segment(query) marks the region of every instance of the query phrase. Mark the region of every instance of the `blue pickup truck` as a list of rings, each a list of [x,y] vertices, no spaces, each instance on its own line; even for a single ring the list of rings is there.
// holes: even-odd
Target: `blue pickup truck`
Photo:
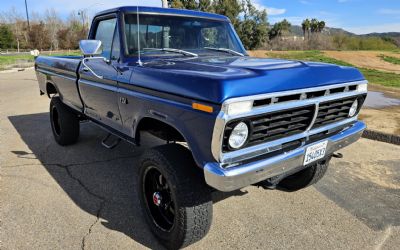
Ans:
[[[357,69],[330,64],[249,57],[228,18],[220,15],[184,10],[143,7],[120,7],[98,13],[93,20],[88,39],[80,42],[83,57],[37,57],[35,67],[41,93],[50,97],[50,120],[55,140],[61,145],[70,145],[78,141],[81,121],[90,121],[110,132],[102,143],[111,149],[122,139],[139,146],[141,142],[141,133],[147,132],[166,141],[166,144],[147,150],[138,164],[137,190],[144,215],[151,230],[166,247],[174,249],[186,246],[204,237],[210,228],[212,217],[212,204],[211,193],[216,190],[228,192],[251,185],[290,192],[304,188],[319,181],[326,171],[331,158],[341,156],[337,151],[358,140],[366,126],[356,118],[367,94],[367,81]]]

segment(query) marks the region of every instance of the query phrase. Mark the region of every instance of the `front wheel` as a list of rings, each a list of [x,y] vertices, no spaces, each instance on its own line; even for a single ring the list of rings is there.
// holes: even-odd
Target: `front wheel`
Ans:
[[[189,245],[203,238],[209,231],[212,219],[212,211],[211,190],[205,183],[204,178],[200,169],[195,164],[189,150],[182,146],[177,144],[168,144],[151,149],[142,156],[140,163],[138,178],[138,194],[142,210],[150,228],[154,235],[169,249],[178,249]]]
[[[325,160],[317,163],[298,172],[292,175],[288,176],[278,183],[277,188],[284,191],[292,192],[305,188],[314,184],[321,180],[325,174],[329,165],[330,158]]]

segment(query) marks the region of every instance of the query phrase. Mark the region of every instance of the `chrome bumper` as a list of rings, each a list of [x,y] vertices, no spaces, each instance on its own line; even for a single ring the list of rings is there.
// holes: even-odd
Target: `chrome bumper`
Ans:
[[[306,148],[312,144],[303,146],[284,154],[261,160],[245,164],[232,167],[225,169],[217,162],[207,163],[204,168],[204,172],[206,183],[210,186],[218,190],[227,192],[242,188],[247,186],[281,174],[294,169],[303,165],[304,156]],[[356,141],[361,137],[362,133],[366,126],[363,122],[358,121],[345,130],[324,140],[328,140],[326,155],[329,155],[342,148]]]

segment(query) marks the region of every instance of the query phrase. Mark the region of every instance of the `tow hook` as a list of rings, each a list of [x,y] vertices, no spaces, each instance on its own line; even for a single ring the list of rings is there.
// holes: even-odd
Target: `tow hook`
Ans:
[[[334,153],[333,152],[332,157],[341,159],[342,157],[343,159],[343,154],[339,153]]]

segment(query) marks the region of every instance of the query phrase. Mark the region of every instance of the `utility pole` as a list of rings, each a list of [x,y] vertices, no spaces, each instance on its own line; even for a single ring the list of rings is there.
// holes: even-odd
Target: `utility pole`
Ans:
[[[25,0],[25,5],[26,13],[28,28],[28,30],[30,30],[30,26],[29,15],[28,9],[27,0]]]

